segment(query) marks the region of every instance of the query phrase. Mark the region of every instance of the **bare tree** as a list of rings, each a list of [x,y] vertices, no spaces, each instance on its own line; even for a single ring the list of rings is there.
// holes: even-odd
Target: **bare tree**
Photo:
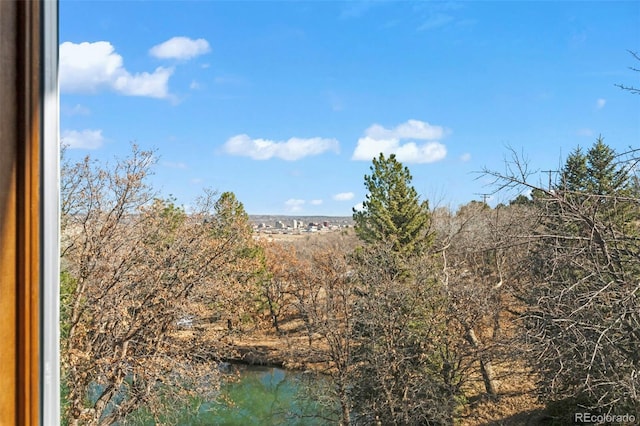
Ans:
[[[633,86],[629,86],[622,84],[616,84],[616,86],[633,94],[640,94],[640,88]],[[633,56],[634,60],[640,61],[640,56],[637,52],[631,51],[628,52]],[[639,72],[640,72],[640,69],[633,67],[629,67],[632,71]]]
[[[292,302],[292,292],[295,285],[303,280],[302,275],[302,266],[297,258],[297,254],[295,248],[289,245],[272,242],[263,243],[265,263],[265,272],[261,275],[260,284],[260,294],[261,300],[268,313],[272,325],[274,329],[278,334],[282,333],[281,326],[281,321],[284,316],[291,316]]]
[[[188,316],[196,297],[213,297],[237,256],[237,247],[245,243],[243,235],[218,232],[216,223],[209,220],[214,210],[214,193],[205,196],[191,215],[168,201],[158,199],[146,180],[155,159],[153,152],[140,150],[134,145],[130,157],[117,161],[113,167],[101,165],[87,158],[78,164],[64,162],[62,178],[62,264],[65,271],[65,289],[62,308],[63,326],[63,376],[68,389],[66,415],[73,424],[112,424],[143,405],[155,413],[161,413],[165,402],[193,395],[213,395],[216,385],[215,350],[198,344],[197,338],[183,340],[177,335],[178,321]]]
[[[451,424],[458,408],[458,399],[461,395],[464,378],[470,367],[470,359],[462,355],[467,352],[467,344],[457,337],[462,333],[449,326],[446,296],[431,255],[405,257],[383,244],[362,247],[355,255],[357,297],[352,330],[355,343],[351,379],[354,408],[359,415],[354,424],[424,425]]]
[[[351,394],[351,376],[354,367],[353,351],[358,342],[354,340],[353,329],[356,297],[354,293],[355,283],[352,278],[353,272],[348,258],[355,244],[355,238],[351,235],[339,235],[332,238],[326,238],[323,243],[311,247],[311,253],[306,253],[309,261],[304,282],[307,284],[304,292],[297,291],[297,304],[307,324],[310,345],[313,334],[316,340],[315,350],[320,353],[320,358],[328,360],[328,367],[324,370],[333,380],[333,389],[340,408],[340,425],[352,425],[351,413],[353,409]]]
[[[529,229],[536,216],[531,208],[522,205],[502,206],[493,209],[484,203],[472,202],[459,208],[455,214],[444,208],[434,213],[434,227],[438,237],[437,241],[438,253],[441,257],[442,275],[450,312],[450,320],[463,330],[463,338],[469,343],[471,351],[478,361],[479,373],[483,381],[486,394],[495,397],[498,393],[497,376],[493,367],[494,361],[503,362],[513,355],[506,348],[510,346],[513,333],[514,312],[518,302],[512,295],[522,271],[517,268],[522,264],[517,260],[526,257],[530,243],[521,236]]]
[[[578,149],[568,160],[559,181],[549,189],[531,183],[525,163],[516,155],[505,173],[491,172],[500,188],[528,188],[533,191],[535,203],[542,213],[541,222],[524,236],[534,244],[531,253],[525,261],[529,272],[525,277],[528,283],[520,289],[520,296],[528,305],[524,318],[532,365],[536,365],[541,378],[540,389],[547,401],[568,401],[564,411],[575,411],[575,404],[594,410],[612,413],[638,412],[640,408],[640,358],[637,351],[640,346],[640,306],[638,297],[640,277],[640,203],[637,174],[638,150],[616,156],[600,139],[585,157]]]

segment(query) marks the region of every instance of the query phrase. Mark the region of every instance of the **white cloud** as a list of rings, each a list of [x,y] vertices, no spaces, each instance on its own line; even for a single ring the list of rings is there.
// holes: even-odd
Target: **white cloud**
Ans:
[[[109,42],[100,41],[93,43],[84,42],[79,44],[68,42],[62,43],[59,50],[60,60],[60,87],[62,92],[94,92],[101,86],[108,86],[112,84],[115,76],[123,71],[123,57],[115,53],[114,48]]]
[[[152,74],[145,72],[134,75],[127,74],[118,77],[113,85],[116,90],[124,95],[137,96],[141,96],[157,98],[166,98],[168,95],[168,81],[173,72],[173,69],[158,67]]]
[[[596,101],[596,108],[598,109],[603,109],[606,103],[606,99],[600,98]]]
[[[196,90],[201,88],[200,84],[197,81],[193,80],[191,81],[189,88],[192,90]]]
[[[164,59],[171,59],[188,60],[204,54],[210,52],[210,46],[207,40],[201,38],[199,39],[191,39],[187,37],[174,37],[166,41],[151,48],[149,52],[153,57]]]
[[[469,153],[465,153],[460,156],[460,160],[463,162],[467,162],[471,160],[471,154]]]
[[[334,200],[339,201],[346,201],[350,200],[354,198],[354,193],[352,192],[342,192],[344,193],[339,193],[334,195],[333,198]]]
[[[104,141],[104,137],[102,135],[102,130],[94,130],[86,129],[81,131],[71,130],[66,130],[61,133],[61,141],[63,145],[67,145],[71,149],[97,149],[101,147]]]
[[[577,135],[582,136],[589,137],[593,136],[593,132],[591,129],[587,128],[582,128],[577,130]]]
[[[284,202],[285,206],[285,207],[288,212],[298,212],[302,211],[305,200],[299,199],[290,199]]]
[[[411,119],[406,122],[399,125],[392,129],[387,129],[377,123],[371,126],[365,131],[365,135],[377,139],[388,139],[393,138],[404,139],[413,138],[411,139],[431,140],[440,139],[444,136],[445,132],[444,128],[440,126],[433,126],[426,122]]]
[[[247,134],[241,134],[232,137],[226,141],[223,147],[224,151],[230,155],[247,156],[256,160],[266,160],[274,157],[289,161],[297,160],[309,156],[318,155],[328,151],[339,152],[339,144],[337,140],[317,137],[305,139],[303,138],[290,138],[289,140],[280,142],[266,139],[251,139]]]
[[[364,206],[362,202],[359,203],[352,207],[356,211],[362,211],[364,210]]]
[[[447,152],[446,147],[438,141],[447,133],[442,126],[433,126],[428,123],[417,120],[409,120],[391,129],[388,129],[378,124],[371,125],[365,132],[365,136],[359,139],[355,150],[352,156],[352,160],[359,160],[370,161],[381,153],[386,155],[395,154],[399,161],[407,163],[430,163],[445,159]],[[401,143],[402,139],[410,139],[427,141],[419,144],[413,141]]]
[[[319,205],[323,204],[323,200],[321,199],[313,199],[315,200],[311,200],[310,203],[312,205]]]
[[[445,158],[447,153],[446,148],[444,145],[438,142],[429,142],[418,146],[415,142],[409,142],[399,147],[396,151],[396,155],[399,161],[410,163],[427,163],[436,162]]]
[[[158,67],[152,73],[146,72],[132,74],[124,68],[122,56],[115,52],[115,48],[108,42],[102,41],[92,43],[86,42],[77,44],[70,42],[63,42],[60,47],[60,92],[75,93],[96,93],[103,89],[110,89],[124,95],[158,98],[165,98],[169,96],[168,81],[173,72],[173,68]]]

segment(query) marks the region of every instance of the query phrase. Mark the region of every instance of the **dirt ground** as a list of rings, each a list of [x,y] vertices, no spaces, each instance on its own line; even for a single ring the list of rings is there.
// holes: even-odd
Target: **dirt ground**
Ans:
[[[302,330],[300,321],[285,321],[282,325],[284,333],[278,335],[269,329],[229,333],[224,322],[207,325],[205,331],[206,339],[220,348],[223,359],[235,362],[276,366],[289,369],[323,371],[329,368],[327,360],[322,358],[317,346],[318,342],[314,341],[313,349],[309,347],[307,338]],[[460,417],[460,426],[507,426],[540,425],[545,424],[543,406],[537,400],[535,394],[535,379],[523,364],[515,361],[493,366],[498,380],[498,396],[490,399],[484,395],[482,382],[479,377],[469,383],[466,389],[466,396],[468,401]],[[196,331],[185,331],[181,332],[185,338]]]

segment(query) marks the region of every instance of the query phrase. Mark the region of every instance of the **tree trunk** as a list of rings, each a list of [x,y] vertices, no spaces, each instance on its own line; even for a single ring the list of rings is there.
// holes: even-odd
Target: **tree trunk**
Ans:
[[[340,387],[340,402],[342,414],[341,425],[344,426],[351,426],[350,413],[350,402],[348,397],[346,394],[346,390],[342,384]]]
[[[486,393],[492,396],[497,396],[497,387],[495,381],[492,365],[490,359],[486,355],[481,353],[479,356],[480,369],[485,387]],[[465,326],[467,333],[467,339],[474,349],[478,350],[480,348],[480,344],[474,331],[470,326],[466,325]]]

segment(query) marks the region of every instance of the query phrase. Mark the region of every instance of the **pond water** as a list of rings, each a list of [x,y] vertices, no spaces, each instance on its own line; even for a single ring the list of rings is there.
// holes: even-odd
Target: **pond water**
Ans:
[[[326,397],[330,382],[327,378],[316,374],[284,370],[279,368],[237,365],[230,365],[220,390],[220,397],[217,402],[198,401],[189,409],[181,410],[170,422],[171,424],[208,426],[213,425],[263,426],[326,425],[337,424],[335,405]],[[133,415],[126,424],[155,424]]]
[[[234,380],[223,384],[221,391],[222,397],[231,402],[224,404],[210,404],[210,407],[202,407],[198,420],[204,420],[206,424],[231,425],[319,425],[330,424],[326,418],[321,417],[328,415],[329,408],[316,396],[322,393],[322,388],[329,385],[328,380],[315,374],[289,371],[273,367],[239,366],[232,366],[239,374],[239,380]]]

